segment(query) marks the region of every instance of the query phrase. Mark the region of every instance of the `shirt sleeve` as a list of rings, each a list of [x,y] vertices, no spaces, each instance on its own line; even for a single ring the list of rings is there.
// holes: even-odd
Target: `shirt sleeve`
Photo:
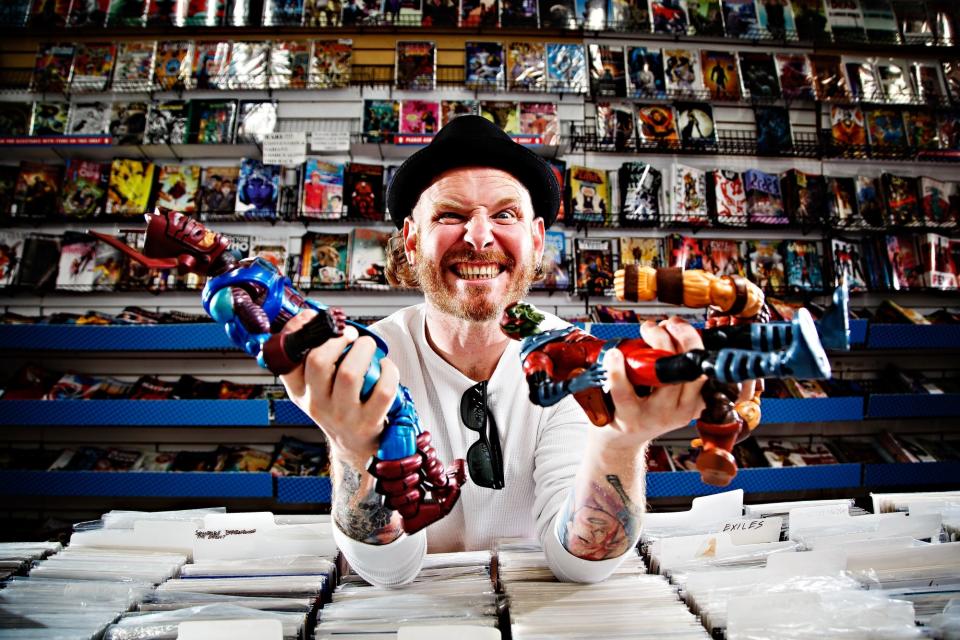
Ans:
[[[332,528],[334,540],[343,555],[355,572],[372,585],[379,587],[397,587],[412,582],[421,569],[427,546],[426,529],[422,530],[412,535],[404,535],[387,545],[373,545],[354,540],[341,531],[334,520]]]
[[[536,491],[534,506],[538,537],[544,550],[548,564],[559,581],[589,583],[602,581],[611,575],[628,555],[632,548],[620,557],[597,561],[583,559],[569,553],[561,542],[558,532],[560,513],[565,505],[579,466],[588,429],[593,428],[582,409],[571,396],[557,404],[552,412],[545,413],[543,426],[540,431],[536,450],[534,475]]]

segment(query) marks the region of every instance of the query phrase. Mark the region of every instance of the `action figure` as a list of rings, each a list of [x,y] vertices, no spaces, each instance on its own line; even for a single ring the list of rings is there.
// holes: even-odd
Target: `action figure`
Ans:
[[[378,349],[364,379],[361,398],[368,398],[380,376],[380,361],[387,353],[387,345],[365,326],[346,320],[343,311],[306,298],[272,265],[259,257],[239,261],[227,250],[230,241],[182,213],[160,210],[148,215],[143,255],[114,237],[95,232],[90,233],[150,268],[176,268],[181,272],[209,276],[202,295],[204,309],[216,321],[222,324],[231,340],[277,376],[292,371],[303,359],[309,350],[342,333],[345,325],[352,325],[359,333],[375,339]],[[380,438],[380,447],[367,469],[378,480],[376,489],[385,498],[385,504],[402,514],[404,530],[411,534],[444,517],[459,499],[460,487],[465,481],[464,460],[456,460],[449,471],[445,470],[432,445],[430,434],[422,429],[408,389],[400,384]],[[279,333],[286,322],[305,309],[315,310],[318,315],[296,332]]]

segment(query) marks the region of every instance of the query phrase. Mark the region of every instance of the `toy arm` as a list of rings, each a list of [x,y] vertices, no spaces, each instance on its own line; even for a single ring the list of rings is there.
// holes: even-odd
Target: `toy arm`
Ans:
[[[764,301],[763,293],[757,286],[740,276],[717,276],[702,270],[685,270],[677,268],[658,268],[629,265],[616,272],[613,282],[617,299],[635,302],[658,300],[666,303],[686,306],[691,308],[716,307],[724,313],[741,317],[754,317],[760,310]]]

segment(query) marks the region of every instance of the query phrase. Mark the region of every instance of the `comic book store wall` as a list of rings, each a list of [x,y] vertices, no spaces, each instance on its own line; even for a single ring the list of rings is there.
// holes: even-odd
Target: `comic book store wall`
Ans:
[[[27,0],[2,3],[0,55],[0,347],[5,361],[0,374],[0,512],[29,529],[53,518],[70,523],[112,508],[161,508],[221,504],[242,510],[323,511],[330,503],[322,434],[288,401],[277,379],[235,348],[201,308],[202,278],[129,262],[116,248],[86,233],[91,229],[143,247],[143,213],[158,207],[186,212],[227,236],[237,257],[260,256],[288,274],[298,287],[366,323],[419,300],[418,293],[389,286],[383,272],[391,225],[385,216],[384,189],[396,167],[453,117],[479,112],[550,162],[564,187],[562,218],[548,231],[543,278],[529,296],[537,306],[606,336],[637,336],[638,321],[675,314],[702,323],[704,311],[614,299],[612,274],[623,265],[673,266],[746,276],[764,289],[773,319],[788,320],[805,304],[817,317],[842,281],[850,288],[852,349],[830,352],[834,379],[769,381],[764,394],[764,423],[734,451],[750,499],[853,496],[889,488],[957,488],[960,447],[958,272],[960,268],[960,53],[955,45],[956,11],[948,2],[865,0],[540,0],[208,0]],[[686,508],[704,486],[676,481],[692,469],[691,430],[676,432],[650,449],[649,501],[657,508]]]

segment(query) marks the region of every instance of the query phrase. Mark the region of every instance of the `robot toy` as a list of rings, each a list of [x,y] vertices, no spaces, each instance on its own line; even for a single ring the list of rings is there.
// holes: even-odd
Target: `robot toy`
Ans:
[[[274,374],[281,375],[293,371],[311,349],[341,334],[346,325],[354,326],[361,336],[369,336],[376,342],[377,350],[364,379],[360,399],[367,399],[380,377],[380,362],[389,351],[382,339],[363,325],[349,321],[341,310],[304,297],[272,264],[258,257],[238,261],[228,249],[229,240],[182,213],[158,209],[154,214],[146,214],[147,226],[143,254],[114,237],[95,232],[89,232],[149,268],[173,269],[209,277],[201,295],[203,307],[214,320],[221,324],[232,341]],[[378,480],[377,489],[386,505],[402,514],[404,531],[413,533],[444,517],[459,500],[461,486],[466,480],[463,460],[456,460],[448,471],[437,456],[429,433],[423,430],[408,389],[400,384],[387,415],[377,452],[367,469]],[[288,321],[304,309],[312,309],[318,314],[299,330],[285,333],[279,332]]]

